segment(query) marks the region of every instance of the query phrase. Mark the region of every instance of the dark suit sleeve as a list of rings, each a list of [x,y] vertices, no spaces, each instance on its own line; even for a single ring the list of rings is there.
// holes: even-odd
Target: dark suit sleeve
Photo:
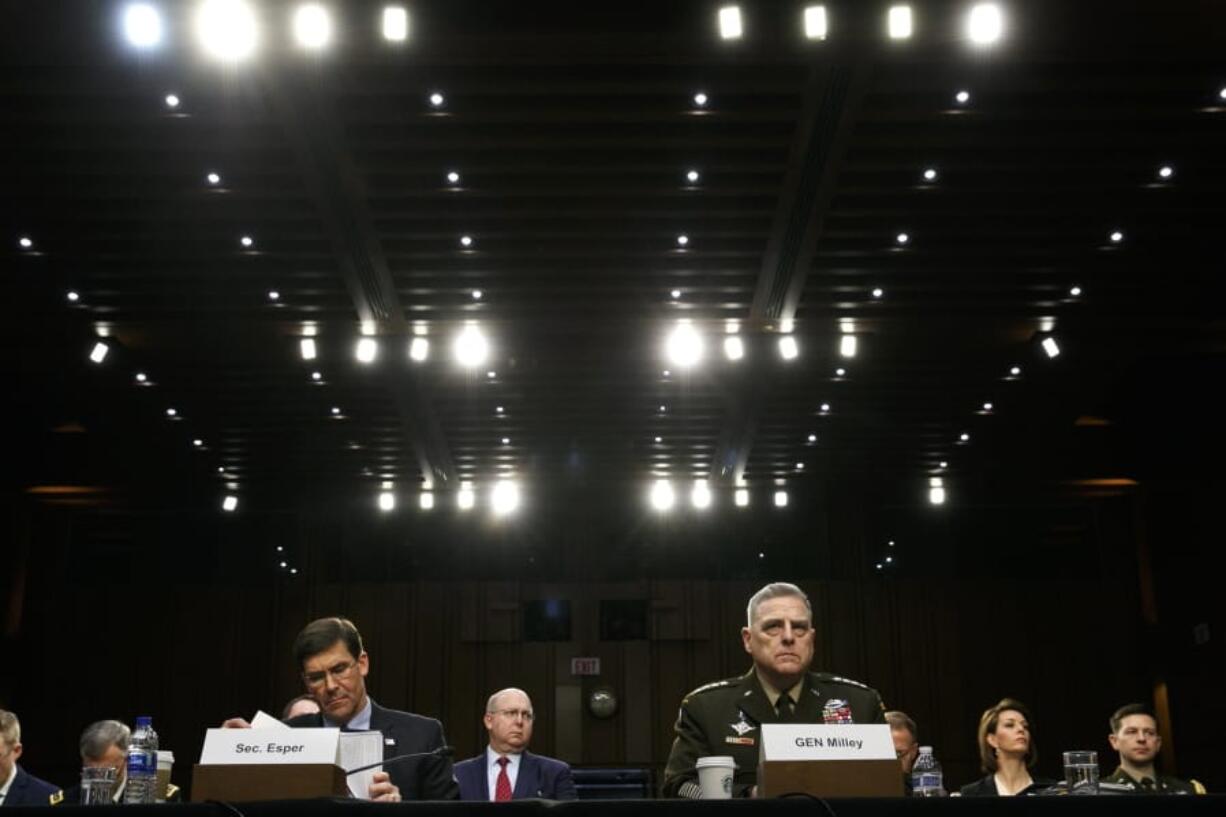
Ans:
[[[564,800],[577,800],[578,796],[569,765],[564,763],[560,763],[560,769],[555,782],[553,799],[561,801]]]
[[[460,796],[459,786],[454,777],[453,764],[449,757],[431,757],[420,765],[418,785],[419,799],[426,800],[458,800]],[[437,721],[431,721],[434,733],[430,741],[431,748],[445,746],[446,742],[441,723]]]
[[[664,775],[663,793],[665,797],[687,796],[680,792],[685,783],[693,783],[696,787],[697,775],[695,764],[699,757],[712,754],[709,748],[710,743],[705,730],[696,712],[697,704],[692,697],[687,697],[681,705],[675,728],[675,739],[668,758]]]

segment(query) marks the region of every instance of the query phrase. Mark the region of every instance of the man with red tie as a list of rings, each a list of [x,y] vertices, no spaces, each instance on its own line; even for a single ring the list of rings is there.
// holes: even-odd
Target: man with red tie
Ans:
[[[524,691],[509,687],[489,697],[483,720],[490,742],[485,753],[454,765],[455,778],[459,785],[461,799],[468,801],[504,801],[533,798],[560,800],[575,800],[577,795],[569,766],[562,761],[530,753],[527,748],[532,736],[534,717],[531,701]]]

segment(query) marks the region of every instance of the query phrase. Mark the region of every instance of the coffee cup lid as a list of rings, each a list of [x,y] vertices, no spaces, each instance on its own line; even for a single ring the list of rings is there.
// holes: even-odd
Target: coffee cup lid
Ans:
[[[709,756],[700,758],[696,761],[695,768],[698,769],[709,767],[726,767],[736,769],[736,764],[732,756]]]
[[[174,763],[174,756],[172,751],[159,749],[157,755],[158,762],[162,762],[164,760],[169,763]]]

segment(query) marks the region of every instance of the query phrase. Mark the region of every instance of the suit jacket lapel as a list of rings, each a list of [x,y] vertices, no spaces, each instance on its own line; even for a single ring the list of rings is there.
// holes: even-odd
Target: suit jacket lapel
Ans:
[[[519,769],[513,794],[513,799],[536,798],[540,788],[540,773],[539,764],[534,756],[525,751],[521,756]]]
[[[479,772],[478,779],[482,801],[490,801],[489,780],[490,759],[489,759],[488,751],[481,754],[479,764],[474,764],[474,769]]]

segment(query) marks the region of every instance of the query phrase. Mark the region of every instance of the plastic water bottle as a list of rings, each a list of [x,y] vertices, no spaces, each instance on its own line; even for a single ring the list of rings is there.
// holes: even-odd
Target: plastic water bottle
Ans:
[[[157,784],[157,759],[158,737],[152,726],[152,716],[139,716],[136,720],[136,727],[132,734],[127,755],[127,778],[123,801],[126,804],[151,804],[156,802]]]
[[[934,756],[932,746],[921,746],[912,770],[912,797],[943,797],[947,794],[943,786],[943,773],[940,765]]]

